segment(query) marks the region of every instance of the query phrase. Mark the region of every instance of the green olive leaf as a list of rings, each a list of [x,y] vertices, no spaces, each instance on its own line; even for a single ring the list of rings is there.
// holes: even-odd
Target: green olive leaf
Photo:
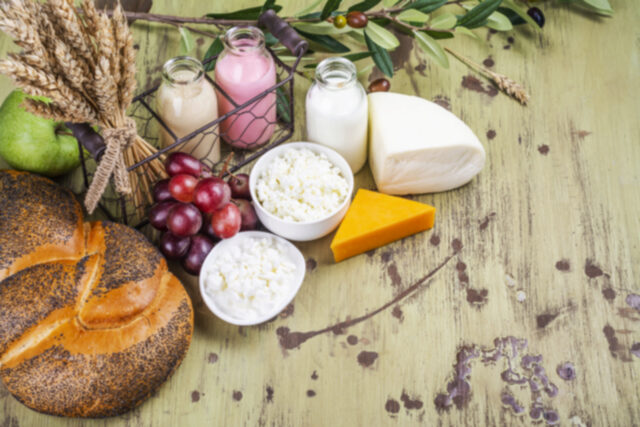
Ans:
[[[501,7],[502,6],[511,10],[514,12],[528,24],[532,26],[535,32],[541,30],[537,24],[527,13],[524,9],[519,6],[512,0],[503,0]]]
[[[232,12],[224,13],[210,13],[206,14],[207,17],[215,19],[236,19],[257,20],[260,16],[262,9],[262,5],[257,7],[247,8]],[[270,8],[277,13],[283,8],[279,5],[274,5]]]
[[[363,29],[350,29],[352,30],[347,33],[347,36],[351,37],[352,39],[361,44],[366,44]]]
[[[449,68],[449,62],[446,54],[440,45],[431,37],[423,32],[419,31],[414,31],[413,33],[416,40],[419,46],[441,66],[444,68]]]
[[[340,29],[336,28],[332,23],[325,21],[319,22],[303,22],[293,23],[292,26],[296,29],[303,31],[310,34],[325,35],[335,35],[347,33],[353,29],[347,26]]]
[[[388,8],[393,6],[399,1],[397,0],[383,0],[383,6],[386,8]]]
[[[513,29],[513,26],[511,22],[506,16],[499,12],[495,11],[487,18],[487,22],[486,26],[492,29],[499,31],[508,31]]]
[[[472,29],[485,25],[487,19],[501,4],[502,0],[484,0],[458,19],[457,26],[463,26]]]
[[[216,57],[216,58],[209,62],[204,66],[205,71],[210,71],[214,69],[218,55],[223,51],[224,47],[221,40],[218,36],[211,44],[207,50],[204,57],[205,59],[213,57]]]
[[[332,36],[326,35],[320,35],[308,33],[302,30],[297,29],[296,31],[305,38],[310,41],[323,48],[327,51],[337,53],[345,53],[351,51],[348,47],[334,39]]]
[[[481,40],[479,36],[475,33],[469,29],[465,27],[464,27],[459,26],[455,28],[455,32],[460,34],[465,35],[478,40]]]
[[[365,0],[352,6],[348,8],[348,12],[353,11],[359,11],[364,12],[374,7],[378,4],[379,4],[381,0]]]
[[[598,13],[604,15],[613,15],[613,10],[608,0],[579,0],[580,3],[589,7]]]
[[[260,14],[261,15],[266,11],[275,7],[275,1],[277,0],[266,0],[261,9]]]
[[[373,60],[378,67],[383,73],[389,77],[393,77],[393,64],[390,56],[387,50],[380,46],[375,43],[365,32],[364,35],[366,44],[368,48],[372,55]]]
[[[406,6],[407,9],[415,9],[419,10],[424,13],[429,13],[439,8],[448,2],[445,0],[418,0],[412,3],[411,3]]]
[[[180,55],[188,55],[195,47],[195,42],[192,33],[187,29],[181,26],[179,27],[179,31],[181,39],[180,46]]]
[[[399,40],[388,30],[372,21],[369,21],[366,26],[364,30],[364,34],[370,38],[374,42],[378,45],[387,50],[393,50],[400,45]]]
[[[412,23],[423,24],[429,20],[429,15],[422,12],[416,9],[406,9],[396,16],[396,18],[404,22]]]
[[[457,22],[456,16],[451,13],[447,12],[434,17],[429,23],[429,27],[433,29],[450,29],[454,27]]]
[[[276,90],[276,105],[277,115],[283,122],[287,123],[291,123],[291,113],[290,115],[291,105],[290,100],[282,86],[278,86]]]
[[[339,8],[341,1],[342,0],[327,0],[323,9],[320,16],[320,19],[323,20],[327,19],[331,14]]]
[[[301,10],[297,12],[292,16],[297,17],[298,17],[302,16],[311,12],[317,7],[321,4],[322,4],[324,0],[315,0],[313,3]]]

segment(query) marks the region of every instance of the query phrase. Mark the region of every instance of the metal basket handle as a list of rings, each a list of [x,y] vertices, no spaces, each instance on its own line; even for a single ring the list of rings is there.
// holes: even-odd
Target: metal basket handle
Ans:
[[[302,39],[299,35],[291,26],[277,15],[273,10],[269,9],[259,16],[258,24],[267,28],[271,33],[275,37],[296,56],[301,56],[308,49],[308,42]]]

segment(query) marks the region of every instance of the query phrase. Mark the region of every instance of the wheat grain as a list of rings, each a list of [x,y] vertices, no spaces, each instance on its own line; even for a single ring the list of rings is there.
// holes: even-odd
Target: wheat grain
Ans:
[[[499,74],[489,70],[486,70],[488,74],[497,86],[502,90],[519,101],[521,104],[526,105],[528,102],[530,97],[524,88],[519,84],[505,75]]]
[[[72,121],[73,118],[68,116],[65,112],[53,103],[46,103],[42,101],[29,98],[25,98],[22,103],[23,108],[27,111],[37,115],[57,121]]]
[[[93,63],[94,55],[93,42],[85,35],[85,28],[81,20],[80,20],[72,3],[66,0],[49,0],[48,4],[50,5],[49,9],[51,12],[49,19],[59,27],[58,35],[63,39],[66,44],[77,51],[79,55],[85,59],[89,63]]]
[[[99,108],[101,119],[106,123],[113,125],[112,121],[117,120],[116,116],[118,108],[118,94],[117,87],[110,73],[110,68],[109,61],[106,57],[102,57],[96,67],[95,78],[93,82],[94,90],[96,94],[96,102]]]
[[[523,86],[506,76],[492,71],[485,67],[476,63],[447,47],[444,48],[444,49],[465,64],[474,69],[495,83],[498,87],[501,90],[517,100],[522,104],[526,105],[530,98]]]
[[[121,52],[120,57],[120,62],[121,76],[118,83],[120,106],[124,111],[129,106],[133,98],[136,88],[136,84],[135,73],[136,69],[135,64],[135,52],[133,39],[120,5],[118,4],[113,13],[114,31],[116,41],[116,45]]]

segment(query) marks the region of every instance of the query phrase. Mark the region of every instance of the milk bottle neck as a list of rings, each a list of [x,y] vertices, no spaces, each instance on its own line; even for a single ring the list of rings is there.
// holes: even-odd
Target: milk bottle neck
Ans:
[[[357,71],[355,65],[350,61],[344,58],[338,57],[332,57],[324,60],[319,63],[316,69],[315,75],[315,79],[319,86],[331,90],[342,90],[354,86],[357,81]]]
[[[237,26],[228,30],[223,38],[223,43],[227,51],[232,54],[238,56],[248,56],[252,55],[263,54],[265,50],[265,40],[263,32],[258,28],[251,26]]]

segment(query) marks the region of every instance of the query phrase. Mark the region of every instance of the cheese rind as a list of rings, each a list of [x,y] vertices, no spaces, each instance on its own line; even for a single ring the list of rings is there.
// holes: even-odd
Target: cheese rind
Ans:
[[[388,194],[418,194],[445,191],[464,185],[480,172],[485,162],[485,151],[479,140],[467,125],[449,111],[434,103],[418,97],[394,93],[376,92],[369,95],[370,132],[369,161],[372,173],[379,191]]]
[[[435,207],[405,199],[363,189],[359,189],[331,244],[331,248],[336,262],[382,246],[394,241],[433,227],[435,218]]]

